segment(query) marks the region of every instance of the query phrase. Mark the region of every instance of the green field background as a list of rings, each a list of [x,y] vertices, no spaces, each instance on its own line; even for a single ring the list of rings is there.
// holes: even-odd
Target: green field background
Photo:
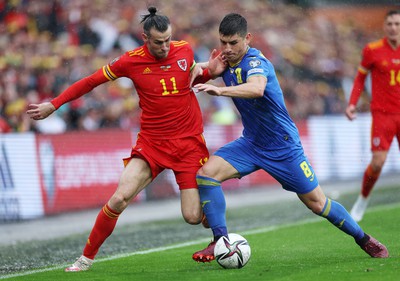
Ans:
[[[193,252],[202,248],[209,242],[205,237],[209,236],[208,230],[187,225],[180,220],[162,221],[129,226],[118,229],[103,246],[90,272],[64,273],[62,268],[78,256],[87,234],[83,234],[47,241],[23,243],[0,248],[0,257],[2,262],[0,278],[10,280],[144,280],[307,280],[400,280],[400,244],[398,239],[400,211],[400,187],[395,186],[375,191],[370,207],[364,219],[360,224],[365,231],[378,239],[388,247],[390,254],[389,259],[372,259],[355,244],[353,239],[340,231],[326,221],[314,215],[299,202],[294,201],[228,210],[227,217],[231,232],[240,233],[248,239],[252,249],[252,258],[244,268],[237,270],[227,270],[222,268],[215,262],[204,264],[195,262],[190,258]],[[337,199],[349,208],[358,194],[348,194]]]

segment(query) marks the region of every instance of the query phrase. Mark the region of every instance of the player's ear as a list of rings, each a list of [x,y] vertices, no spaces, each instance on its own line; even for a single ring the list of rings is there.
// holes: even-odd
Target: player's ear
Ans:
[[[247,33],[245,37],[246,43],[249,44],[250,43],[252,38],[252,34],[251,33]]]
[[[142,38],[144,42],[147,42],[149,38],[147,34],[143,33],[141,34],[142,36]]]

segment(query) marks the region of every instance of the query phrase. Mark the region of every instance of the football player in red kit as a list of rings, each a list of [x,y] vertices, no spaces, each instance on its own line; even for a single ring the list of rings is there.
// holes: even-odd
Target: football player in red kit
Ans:
[[[388,151],[395,135],[400,144],[400,10],[392,10],[387,13],[384,23],[384,28],[385,37],[375,42],[371,42],[364,47],[362,55],[362,60],[355,78],[348,107],[346,109],[346,115],[350,121],[355,118],[356,106],[359,98],[364,88],[364,82],[369,71],[371,75],[372,87],[372,96],[370,106],[372,117],[371,142],[372,158],[364,173],[360,195],[351,210],[352,217],[358,222],[362,219],[370,198],[370,194],[380,174],[387,157]]]
[[[186,41],[171,41],[172,33],[169,17],[156,14],[156,8],[150,6],[148,15],[142,16],[144,45],[117,58],[91,75],[76,82],[50,102],[29,105],[27,113],[34,120],[44,119],[64,104],[78,98],[87,93],[100,84],[122,77],[126,77],[132,80],[140,99],[139,105],[142,110],[138,138],[129,158],[124,159],[125,167],[115,192],[99,213],[80,258],[64,271],[84,271],[90,268],[100,247],[114,229],[118,218],[131,200],[141,191],[160,173],[165,169],[173,169],[180,191],[182,216],[188,224],[200,224],[203,215],[196,180],[196,173],[209,156],[203,136],[203,124],[201,111],[195,95],[190,86],[194,72],[201,75],[196,78],[196,83],[209,80],[211,76],[206,67],[208,63],[196,67],[193,50]],[[217,76],[225,67],[222,57],[213,52],[209,64],[214,64],[212,76]]]

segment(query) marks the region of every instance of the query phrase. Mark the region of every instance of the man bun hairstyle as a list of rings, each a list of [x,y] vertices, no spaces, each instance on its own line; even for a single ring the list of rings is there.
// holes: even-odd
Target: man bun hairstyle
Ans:
[[[142,19],[140,23],[143,23],[143,29],[145,34],[149,36],[150,34],[150,30],[153,28],[160,32],[165,32],[168,28],[170,24],[170,20],[167,16],[155,14],[157,13],[157,9],[152,6],[148,8],[148,10],[149,14],[140,16]]]

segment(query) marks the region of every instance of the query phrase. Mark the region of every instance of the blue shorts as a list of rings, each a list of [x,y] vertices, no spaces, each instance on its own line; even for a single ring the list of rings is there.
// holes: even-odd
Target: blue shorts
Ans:
[[[241,137],[216,150],[215,154],[228,162],[240,173],[240,178],[260,169],[264,170],[277,180],[282,186],[286,190],[294,192],[298,194],[305,194],[312,191],[319,185],[318,180],[312,167],[304,154],[304,150],[300,144],[288,153],[287,157],[275,158],[268,151],[256,146],[249,142],[245,138]]]

